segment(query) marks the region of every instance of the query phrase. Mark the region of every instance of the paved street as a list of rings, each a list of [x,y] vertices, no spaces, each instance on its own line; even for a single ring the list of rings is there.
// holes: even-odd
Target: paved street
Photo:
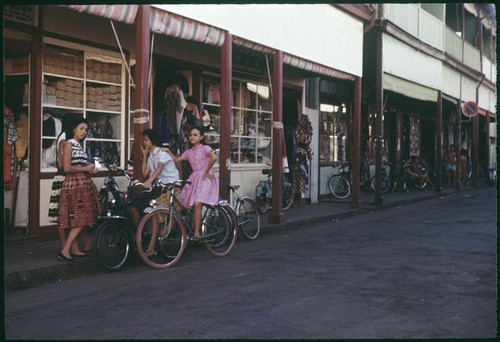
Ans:
[[[94,275],[7,293],[5,299],[6,339],[187,339],[301,339],[324,338],[330,339],[485,338],[496,338],[496,261],[496,193],[494,188],[484,188],[333,221],[265,235],[253,242],[239,240],[231,256],[218,259],[212,257],[201,247],[190,247],[177,266],[167,270],[153,270],[137,262],[118,273]]]

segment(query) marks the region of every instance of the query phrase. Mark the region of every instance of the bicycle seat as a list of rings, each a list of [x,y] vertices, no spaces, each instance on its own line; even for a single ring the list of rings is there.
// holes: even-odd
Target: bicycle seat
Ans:
[[[272,173],[272,169],[262,169],[262,171],[261,171],[263,175],[268,175]]]
[[[227,185],[228,189],[237,190],[241,187],[238,185]]]

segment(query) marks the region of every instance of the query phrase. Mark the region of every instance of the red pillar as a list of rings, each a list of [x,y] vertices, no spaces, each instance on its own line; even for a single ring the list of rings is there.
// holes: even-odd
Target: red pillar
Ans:
[[[284,135],[283,128],[282,109],[283,87],[283,55],[282,51],[278,51],[274,54],[273,61],[273,78],[272,82],[273,106],[273,150],[272,173],[272,211],[269,216],[269,223],[280,223],[284,222],[284,214],[282,210],[282,186],[281,182],[282,172],[282,161],[283,149],[282,142]]]
[[[144,129],[149,128],[151,119],[149,101],[150,91],[148,82],[150,69],[149,63],[150,45],[150,5],[140,5],[138,11],[135,24],[136,26],[136,53],[135,84],[135,97],[134,120],[134,137],[133,160],[134,162],[133,175],[135,179],[142,179],[142,168],[139,166],[142,165],[142,153],[140,148],[142,144],[142,136],[141,134]]]
[[[384,106],[383,93],[384,95],[383,80],[383,32],[381,31],[377,33],[376,54],[376,108],[375,129],[375,186],[374,205],[383,205],[382,184],[382,153],[383,123],[382,119],[384,112]]]
[[[434,161],[436,175],[435,188],[435,192],[441,192],[442,186],[442,148],[443,150],[442,141],[442,132],[443,128],[442,115],[442,92],[440,91],[438,92],[437,107],[435,137],[436,141],[435,146],[435,163]]]
[[[221,48],[221,84],[220,129],[219,171],[219,194],[224,199],[229,200],[229,192],[227,186],[231,183],[230,156],[230,150],[231,118],[232,97],[231,94],[232,72],[232,35],[227,32],[223,46]]]
[[[352,186],[351,207],[352,209],[356,209],[360,208],[360,179],[359,175],[360,165],[360,145],[361,123],[361,93],[362,83],[360,77],[356,77],[354,84],[354,102],[353,125],[353,135],[352,133],[353,140],[352,144],[351,161],[351,173],[353,188]]]

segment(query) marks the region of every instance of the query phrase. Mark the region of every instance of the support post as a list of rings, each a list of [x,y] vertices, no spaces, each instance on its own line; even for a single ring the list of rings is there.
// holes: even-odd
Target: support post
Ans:
[[[383,41],[382,37],[383,33],[381,30],[377,35],[376,52],[376,107],[375,130],[375,186],[374,205],[383,205],[382,186],[382,143],[383,135],[382,128],[383,130],[382,120],[384,112],[384,105],[383,96],[384,92],[383,85]]]
[[[221,85],[220,130],[219,165],[219,193],[221,198],[229,200],[229,191],[227,185],[229,185],[231,181],[231,174],[230,143],[231,125],[232,117],[231,113],[232,101],[231,93],[232,73],[232,35],[226,31],[226,35],[224,43],[221,48],[221,67]]]
[[[149,75],[150,69],[149,65],[150,57],[150,5],[140,5],[138,11],[135,24],[136,28],[136,58],[135,81],[135,97],[134,120],[134,139],[133,160],[134,162],[133,175],[135,179],[143,180],[142,169],[142,161],[143,155],[141,151],[142,139],[141,135],[143,130],[150,127],[151,118],[149,100],[150,95],[149,82]]]
[[[284,136],[283,127],[282,109],[283,105],[283,55],[282,51],[278,51],[274,54],[273,61],[273,74],[272,85],[273,107],[273,138],[272,142],[273,146],[272,171],[272,210],[269,216],[269,223],[280,223],[284,222],[284,214],[282,210],[282,184],[281,180],[283,169],[282,161],[283,151],[282,141]]]
[[[435,160],[434,162],[436,175],[435,186],[435,192],[440,193],[442,190],[442,148],[443,150],[442,141],[442,125],[443,127],[442,118],[442,92],[438,91],[436,119],[435,136]]]
[[[353,132],[351,136],[353,137],[351,153],[351,173],[352,185],[351,208],[356,209],[360,208],[360,158],[360,145],[361,123],[361,90],[362,86],[361,77],[356,77],[354,81],[354,100],[353,123]]]

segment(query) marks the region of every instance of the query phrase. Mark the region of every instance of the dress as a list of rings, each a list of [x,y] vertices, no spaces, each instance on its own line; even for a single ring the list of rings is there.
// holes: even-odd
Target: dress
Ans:
[[[205,178],[204,173],[211,158],[207,154],[213,150],[207,145],[201,145],[196,148],[192,148],[185,151],[181,156],[182,159],[189,162],[193,171],[188,179],[191,183],[184,186],[181,193],[181,199],[184,206],[191,209],[195,202],[200,202],[212,205],[218,204],[219,200],[219,182],[212,169],[208,173],[214,176],[214,179]]]
[[[67,174],[60,192],[59,208],[58,217],[58,228],[73,228],[93,225],[103,211],[103,207],[99,192],[88,172],[82,172],[80,173],[71,173]],[[87,155],[80,144],[74,139],[69,140],[72,146],[71,165],[77,167],[82,167],[88,164]]]

